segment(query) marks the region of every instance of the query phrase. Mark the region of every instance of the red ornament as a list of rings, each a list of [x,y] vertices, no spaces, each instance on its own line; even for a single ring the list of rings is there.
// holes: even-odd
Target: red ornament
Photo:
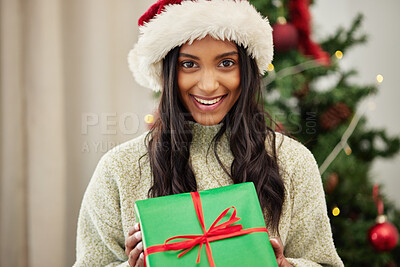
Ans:
[[[378,216],[376,220],[376,224],[371,227],[368,232],[368,240],[374,249],[379,252],[386,252],[391,250],[395,248],[398,242],[399,238],[399,234],[397,228],[391,223],[387,221],[387,216],[383,215],[384,207],[383,201],[379,194],[379,187],[376,183],[373,187],[373,198],[377,208]]]
[[[391,223],[387,221],[386,216],[380,215],[377,219],[377,223],[369,229],[368,234],[368,240],[374,249],[379,252],[385,252],[390,251],[395,248],[398,242],[399,238],[399,234],[397,228]]]
[[[292,24],[288,23],[276,23],[273,27],[273,39],[274,47],[277,52],[284,52],[297,48],[298,44],[298,34],[297,30]]]

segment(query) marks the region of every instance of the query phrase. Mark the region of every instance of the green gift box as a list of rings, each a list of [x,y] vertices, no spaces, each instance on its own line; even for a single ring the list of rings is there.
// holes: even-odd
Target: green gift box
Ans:
[[[179,194],[143,200],[135,201],[135,211],[137,219],[140,223],[145,254],[146,265],[150,267],[173,266],[192,266],[201,267],[216,266],[220,267],[225,266],[263,266],[268,267],[277,266],[276,258],[269,239],[258,198],[253,183],[243,183],[197,192]]]

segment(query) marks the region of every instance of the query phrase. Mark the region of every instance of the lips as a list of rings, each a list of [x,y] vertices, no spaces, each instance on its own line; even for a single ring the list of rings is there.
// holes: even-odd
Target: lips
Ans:
[[[214,98],[210,100],[203,99],[195,96],[193,96],[195,100],[201,104],[210,105],[214,104],[218,102],[222,99],[223,96],[222,96],[215,98]]]
[[[212,98],[207,98],[191,95],[195,105],[201,110],[206,111],[210,111],[216,109],[224,100],[227,95],[220,96]]]

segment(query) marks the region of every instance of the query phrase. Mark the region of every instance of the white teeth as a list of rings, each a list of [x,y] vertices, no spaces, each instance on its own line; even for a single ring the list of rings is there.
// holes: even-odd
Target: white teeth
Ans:
[[[219,97],[212,100],[205,100],[195,97],[193,98],[197,99],[195,100],[202,104],[210,105],[214,104],[218,102],[223,98],[221,97]]]

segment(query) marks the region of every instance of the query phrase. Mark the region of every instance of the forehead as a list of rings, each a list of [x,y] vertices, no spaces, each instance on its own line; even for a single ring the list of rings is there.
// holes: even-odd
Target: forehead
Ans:
[[[202,39],[193,41],[194,42],[190,44],[188,43],[183,44],[180,50],[181,52],[185,53],[194,53],[199,52],[201,53],[206,51],[209,52],[217,52],[215,53],[221,52],[223,53],[229,51],[236,51],[237,53],[237,47],[235,43],[231,41],[227,40],[223,40],[215,39],[212,37],[207,35],[207,36]]]

